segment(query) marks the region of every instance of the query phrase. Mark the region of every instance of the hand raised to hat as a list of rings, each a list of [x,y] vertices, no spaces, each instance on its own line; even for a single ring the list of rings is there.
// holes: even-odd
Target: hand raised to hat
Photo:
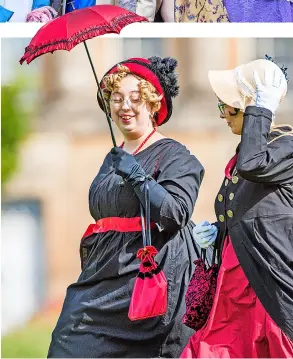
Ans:
[[[285,88],[285,84],[286,80],[284,75],[276,69],[274,71],[267,69],[264,75],[264,83],[262,83],[261,79],[256,71],[253,72],[253,76],[256,88],[256,106],[259,107],[265,108],[269,110],[274,114],[278,108]]]
[[[134,186],[138,182],[140,182],[146,178],[146,174],[141,166],[136,160],[134,156],[128,153],[122,149],[118,147],[114,147],[111,151],[111,156],[114,169],[116,174],[121,176],[125,180],[132,183]]]

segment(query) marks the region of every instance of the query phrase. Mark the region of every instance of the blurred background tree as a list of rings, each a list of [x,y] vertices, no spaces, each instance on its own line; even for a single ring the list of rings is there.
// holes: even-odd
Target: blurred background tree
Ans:
[[[25,142],[29,135],[34,130],[32,120],[37,112],[38,99],[37,90],[38,79],[32,73],[21,76],[15,68],[12,78],[1,86],[1,159],[2,163],[1,170],[1,189],[5,191],[5,186],[17,171],[21,163],[21,147]],[[56,321],[55,316],[52,322],[49,320],[42,318],[34,318],[24,326],[20,326],[18,329],[8,333],[1,337],[1,358],[46,358],[53,326]]]
[[[1,112],[2,116],[1,125],[1,159],[2,163],[1,170],[1,182],[2,188],[16,171],[18,166],[19,152],[21,143],[24,141],[29,132],[29,119],[31,112],[25,104],[25,91],[27,82],[21,76],[12,82],[1,86]]]

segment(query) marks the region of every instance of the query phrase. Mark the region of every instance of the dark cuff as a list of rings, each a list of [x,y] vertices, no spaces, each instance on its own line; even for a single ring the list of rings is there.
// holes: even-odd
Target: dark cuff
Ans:
[[[259,116],[264,117],[272,121],[272,119],[273,115],[271,111],[265,108],[263,108],[255,106],[247,106],[244,113],[244,116],[248,115]]]
[[[148,181],[150,197],[151,217],[154,222],[158,222],[160,225],[161,213],[161,208],[165,198],[167,194],[167,191],[153,179],[149,176]],[[145,181],[141,182],[138,182],[136,186],[133,187],[135,192],[140,200],[140,201],[145,208]]]
[[[213,222],[212,225],[216,226],[218,231],[219,231],[220,227],[220,226],[218,222],[217,220],[217,222]]]

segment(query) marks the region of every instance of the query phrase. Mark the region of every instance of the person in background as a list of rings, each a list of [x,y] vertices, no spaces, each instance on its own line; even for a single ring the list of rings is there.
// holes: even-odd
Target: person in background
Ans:
[[[228,22],[293,22],[293,1],[289,0],[235,0],[201,0],[197,1],[183,0],[164,0],[163,3],[168,2],[170,8],[174,8],[174,22],[198,22],[211,23]]]
[[[172,98],[179,94],[176,71],[177,61],[171,58],[152,57],[148,59],[139,58],[129,59],[114,66],[105,74],[101,82],[105,99],[113,120],[124,139],[122,145],[113,149],[107,155],[89,190],[89,209],[97,225],[90,225],[81,242],[81,252],[82,271],[76,283],[69,286],[59,320],[53,333],[48,357],[119,358],[130,357],[143,358],[166,357],[178,357],[194,331],[182,324],[182,317],[185,311],[185,292],[193,271],[193,260],[199,256],[199,250],[192,236],[193,224],[190,220],[204,173],[204,169],[197,159],[180,143],[159,133],[158,128],[169,120],[172,114]],[[167,278],[168,287],[167,310],[165,314],[144,320],[132,321],[127,317],[135,279],[138,273],[139,263],[136,253],[143,245],[140,215],[140,204],[144,205],[146,182],[149,186],[152,242],[158,252],[155,259]]]
[[[150,22],[157,20],[161,22],[180,22],[203,23],[236,22],[293,22],[293,1],[291,0],[208,0],[191,1],[191,0],[125,0],[115,0],[115,4],[137,13],[142,16],[146,16]]]
[[[269,0],[271,1],[263,0],[224,0],[223,3],[227,11],[228,16],[230,22],[271,22],[275,23],[288,22],[293,22],[293,0]]]
[[[34,0],[33,3],[32,7],[32,11],[27,14],[26,18],[26,22],[39,22],[44,23],[48,22],[52,20],[58,16],[58,12],[55,10],[53,6],[50,6],[51,2],[47,0]]]
[[[204,326],[192,336],[180,357],[185,358],[293,358],[293,263],[292,259],[293,247],[293,128],[288,125],[275,125],[273,120],[280,103],[287,91],[286,76],[278,66],[268,59],[260,59],[227,71],[210,71],[209,78],[212,88],[219,100],[220,117],[225,120],[234,135],[241,136],[240,144],[225,170],[225,177],[217,196],[215,204],[215,210],[218,221],[214,226],[205,221],[194,228],[195,240],[203,249],[216,244],[220,254],[220,264],[217,282],[217,287],[212,309]]]

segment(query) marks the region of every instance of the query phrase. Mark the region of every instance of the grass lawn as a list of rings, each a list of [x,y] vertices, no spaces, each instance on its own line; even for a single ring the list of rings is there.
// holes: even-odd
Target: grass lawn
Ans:
[[[51,337],[51,333],[56,322],[38,320],[30,323],[27,326],[22,328],[7,335],[2,337],[1,356],[3,358],[46,358]]]

